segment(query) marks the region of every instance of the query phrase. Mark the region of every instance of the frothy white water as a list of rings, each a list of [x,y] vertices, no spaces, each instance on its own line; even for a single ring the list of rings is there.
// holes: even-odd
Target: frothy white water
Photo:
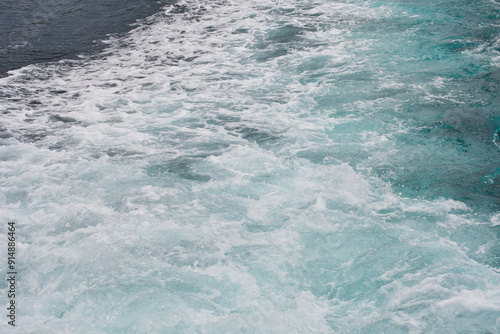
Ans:
[[[236,1],[201,3],[187,0],[170,6],[122,39],[109,41],[110,47],[103,58],[23,68],[2,79],[2,113],[0,219],[18,223],[19,279],[19,333],[254,333],[348,333],[499,332],[500,324],[498,254],[498,215],[478,211],[464,202],[444,196],[432,198],[400,192],[386,177],[411,166],[400,164],[401,158],[419,159],[423,151],[413,152],[412,117],[404,112],[414,101],[454,101],[461,95],[439,67],[434,74],[417,76],[413,65],[393,69],[390,60],[412,56],[394,53],[392,36],[411,41],[412,28],[389,33],[378,40],[351,27],[414,19],[415,15],[390,5],[374,5],[368,2],[316,2]],[[461,56],[448,67],[459,67],[476,53]],[[448,148],[430,143],[428,150]],[[393,53],[384,57],[384,48]],[[0,265],[6,273],[5,260]],[[0,238],[6,244],[5,232]]]

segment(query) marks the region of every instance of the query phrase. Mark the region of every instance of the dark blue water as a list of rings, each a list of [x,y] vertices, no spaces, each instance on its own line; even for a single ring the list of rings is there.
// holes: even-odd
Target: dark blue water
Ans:
[[[99,42],[109,34],[119,34],[130,30],[136,21],[156,13],[164,2],[155,0],[105,0],[101,1],[81,0],[1,0],[0,5],[0,76],[5,75],[7,71],[33,63],[55,61],[65,58],[74,58],[80,54],[87,54],[97,51],[104,45]]]

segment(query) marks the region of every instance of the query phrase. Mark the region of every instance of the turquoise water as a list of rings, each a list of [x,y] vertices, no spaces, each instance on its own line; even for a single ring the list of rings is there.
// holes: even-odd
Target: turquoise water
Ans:
[[[184,1],[166,6],[124,37],[107,39],[108,49],[99,57],[24,67],[1,79],[0,219],[17,222],[19,269],[18,326],[11,330],[4,320],[2,327],[15,333],[500,333],[499,158],[500,5],[492,1],[395,2],[373,1],[231,1],[211,2]],[[3,282],[1,295],[6,295],[7,285]],[[7,271],[6,261],[0,261],[3,272]],[[6,231],[0,237],[6,248]]]

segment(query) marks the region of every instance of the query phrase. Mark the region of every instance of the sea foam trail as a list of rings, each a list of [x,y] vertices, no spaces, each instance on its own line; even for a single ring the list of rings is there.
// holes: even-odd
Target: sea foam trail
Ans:
[[[362,2],[281,2],[260,1],[180,2],[168,6],[124,38],[108,40],[109,47],[99,60],[67,61],[17,70],[1,80],[2,108],[0,219],[17,221],[19,256],[19,326],[13,332],[62,333],[309,333],[420,333],[499,332],[498,216],[494,202],[496,176],[489,173],[499,152],[492,141],[494,128],[466,131],[459,124],[448,130],[454,113],[443,115],[440,108],[475,104],[477,98],[493,98],[472,109],[480,115],[494,107],[496,92],[472,87],[474,80],[492,88],[498,51],[478,39],[459,52],[434,51],[436,30],[425,28],[430,20],[443,27],[460,25],[460,20],[437,5],[430,12],[425,1],[414,5]],[[443,176],[450,161],[458,165],[455,171],[467,179],[468,167],[485,180],[493,195],[481,191],[462,200],[460,187],[453,189]],[[484,196],[489,205],[476,205],[476,196]],[[476,72],[467,76],[464,64],[472,64]],[[407,42],[406,51],[396,47]]]

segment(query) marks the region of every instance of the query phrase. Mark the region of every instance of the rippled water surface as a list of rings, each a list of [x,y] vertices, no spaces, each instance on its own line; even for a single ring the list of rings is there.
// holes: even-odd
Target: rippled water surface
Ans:
[[[0,80],[0,220],[17,222],[19,274],[18,320],[14,333],[500,333],[500,178],[500,68],[500,6],[495,1],[274,1],[270,0],[192,1],[169,2],[125,36],[108,37],[106,51],[79,59],[25,66]],[[0,293],[6,296],[7,284],[3,282]]]
[[[153,14],[161,8],[161,4],[168,1],[142,0],[101,0],[97,1],[83,0],[1,0],[0,5],[0,76],[5,76],[7,71],[31,64],[54,61],[92,54],[102,48],[100,41],[108,34],[117,34],[127,32],[137,20]]]

